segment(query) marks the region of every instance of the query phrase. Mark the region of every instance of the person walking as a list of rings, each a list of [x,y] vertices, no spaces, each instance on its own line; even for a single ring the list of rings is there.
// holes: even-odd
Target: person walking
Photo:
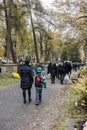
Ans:
[[[57,76],[57,67],[55,61],[53,64],[52,62],[51,69],[51,73],[50,71],[51,77],[51,83],[55,83],[55,79]]]
[[[51,69],[52,63],[50,62],[47,67],[47,74],[50,74],[51,73]]]
[[[46,84],[44,87],[44,82],[42,72],[39,68],[36,72],[35,81],[36,95],[35,104],[37,105],[42,102],[42,91],[43,87],[46,88]]]
[[[64,78],[65,76],[68,72],[67,68],[66,63],[63,62],[65,61],[61,61],[61,63],[58,67],[58,72],[60,76],[59,81],[60,79],[60,84],[63,84]]]
[[[31,102],[31,90],[33,82],[34,82],[33,75],[32,71],[29,65],[29,59],[27,59],[25,60],[25,64],[23,64],[20,68],[20,73],[21,81],[20,86],[22,90],[23,98],[24,105],[26,102],[26,90],[28,93],[28,102]]]

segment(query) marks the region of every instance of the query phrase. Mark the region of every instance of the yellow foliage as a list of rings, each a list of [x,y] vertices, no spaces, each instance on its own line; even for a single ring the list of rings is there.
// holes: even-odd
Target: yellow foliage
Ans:
[[[14,78],[20,78],[20,75],[18,73],[14,72],[12,74],[13,79]]]
[[[80,69],[80,74],[79,72],[80,77],[87,76],[87,68],[85,67],[84,67]]]
[[[71,87],[73,87],[76,91],[76,92],[82,96],[83,98],[83,96],[86,97],[87,97],[87,77],[85,76],[83,77],[78,79],[78,81],[74,84],[71,85]]]
[[[5,52],[5,49],[2,47],[0,47],[0,57],[3,57]]]
[[[85,100],[81,100],[81,103],[85,103]]]
[[[82,103],[81,102],[81,106],[86,106],[86,104]]]

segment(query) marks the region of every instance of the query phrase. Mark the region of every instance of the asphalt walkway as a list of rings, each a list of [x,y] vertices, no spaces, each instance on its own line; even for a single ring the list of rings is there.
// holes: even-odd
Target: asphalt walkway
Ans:
[[[33,85],[32,90],[32,102],[28,104],[23,104],[22,96],[22,92],[20,88],[20,82],[18,85],[14,86],[10,86],[9,88],[3,89],[0,90],[0,130],[54,130],[56,125],[56,120],[62,111],[63,106],[65,101],[65,91],[67,87],[66,85],[61,85],[57,79],[55,84],[51,84],[49,79],[48,81],[47,79],[47,88],[45,89],[43,89],[43,99],[42,104],[41,104],[38,106],[35,105],[35,89]]]

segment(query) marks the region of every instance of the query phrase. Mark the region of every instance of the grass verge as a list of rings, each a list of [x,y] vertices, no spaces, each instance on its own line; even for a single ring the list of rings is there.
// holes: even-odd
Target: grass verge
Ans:
[[[9,78],[5,77],[7,78],[1,78],[0,81],[0,88],[4,88],[2,87],[6,88],[5,87],[13,85],[19,82],[21,80],[19,79],[13,78]]]
[[[69,87],[66,91],[66,99],[65,106],[63,108],[62,114],[61,112],[59,119],[58,117],[58,124],[56,128],[56,130],[64,130],[65,128],[65,121],[67,118],[70,119],[75,119],[76,121],[76,126],[78,127],[77,130],[79,130],[79,126],[80,122],[84,119],[87,119],[87,115],[85,110],[84,112],[84,110],[80,108],[75,106],[75,102],[78,101],[79,97],[73,88]]]

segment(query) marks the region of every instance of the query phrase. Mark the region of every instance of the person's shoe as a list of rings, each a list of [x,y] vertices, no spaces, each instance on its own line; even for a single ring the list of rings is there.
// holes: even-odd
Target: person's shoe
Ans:
[[[35,105],[40,105],[37,103],[35,103]]]
[[[24,104],[26,104],[26,100],[24,100]]]
[[[29,101],[30,102],[33,100],[30,98]]]
[[[35,105],[39,105],[39,102],[36,102]]]

